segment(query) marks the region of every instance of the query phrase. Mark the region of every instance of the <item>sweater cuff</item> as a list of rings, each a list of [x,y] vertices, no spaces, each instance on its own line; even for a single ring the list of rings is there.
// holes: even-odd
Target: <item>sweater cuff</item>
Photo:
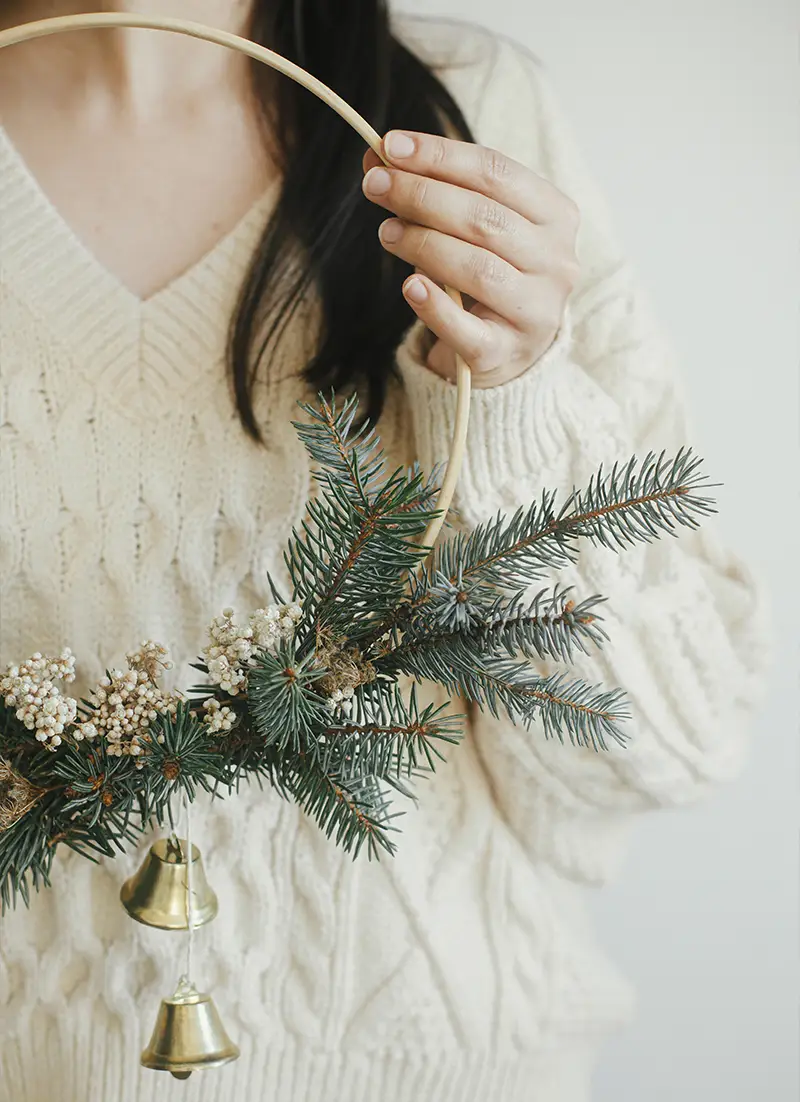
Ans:
[[[550,459],[563,449],[563,439],[557,428],[564,391],[576,387],[576,371],[568,369],[573,332],[569,310],[554,341],[538,361],[522,375],[500,386],[472,391],[467,447],[456,499],[461,507],[477,506],[494,498],[499,488],[517,485],[551,466]],[[417,321],[397,351],[397,364],[410,407],[418,461],[428,474],[448,459],[454,431],[457,387],[430,370],[425,363],[425,326]]]

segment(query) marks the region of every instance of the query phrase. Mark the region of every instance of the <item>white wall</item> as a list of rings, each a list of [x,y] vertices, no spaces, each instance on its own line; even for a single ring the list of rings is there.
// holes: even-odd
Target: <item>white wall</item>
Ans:
[[[797,29],[796,0],[491,0],[397,0],[407,10],[463,16],[513,35],[544,59],[592,168],[616,213],[617,227],[683,359],[696,428],[692,442],[724,481],[720,524],[757,569],[772,580],[778,648],[769,699],[757,723],[750,766],[740,781],[689,812],[655,815],[642,823],[622,880],[599,896],[595,909],[605,945],[640,988],[639,1022],[610,1045],[596,1084],[598,1102],[797,1102],[797,753],[798,493],[798,291],[797,248],[800,240]]]

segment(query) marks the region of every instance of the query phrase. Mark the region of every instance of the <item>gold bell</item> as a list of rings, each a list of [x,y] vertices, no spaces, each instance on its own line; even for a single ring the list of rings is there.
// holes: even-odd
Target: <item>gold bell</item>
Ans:
[[[154,843],[139,870],[123,884],[120,894],[122,904],[133,919],[146,925],[169,930],[188,929],[187,846],[185,841],[162,838]],[[215,917],[218,909],[217,898],[207,881],[198,848],[192,845],[193,927],[201,926]]]
[[[184,979],[173,996],[163,1000],[149,1045],[141,1054],[141,1064],[146,1068],[170,1072],[176,1079],[187,1079],[193,1071],[217,1067],[237,1059],[240,1053],[238,1048],[227,1036],[213,1001],[209,995],[200,993]]]

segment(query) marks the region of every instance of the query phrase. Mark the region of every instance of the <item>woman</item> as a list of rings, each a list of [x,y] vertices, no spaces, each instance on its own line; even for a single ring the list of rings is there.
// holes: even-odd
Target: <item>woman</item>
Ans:
[[[209,620],[226,604],[248,611],[268,599],[266,572],[282,577],[281,552],[309,494],[309,466],[290,426],[298,400],[319,388],[358,389],[396,463],[418,460],[429,470],[446,455],[452,421],[454,352],[472,363],[477,391],[457,505],[465,525],[532,500],[543,487],[571,489],[608,461],[689,442],[671,355],[627,264],[538,62],[515,44],[463,23],[403,19],[390,26],[381,0],[195,0],[191,17],[255,37],[318,74],[387,135],[390,171],[325,107],[290,82],[209,45],[155,32],[98,32],[41,40],[0,54],[0,352],[2,356],[2,663],[69,645],[79,657],[79,689],[89,686],[142,636],[167,642],[183,685]],[[124,919],[117,893],[137,854],[97,868],[69,854],[57,858],[52,890],[2,919],[0,1091],[4,1102],[125,1102],[179,1098],[314,1102],[324,1099],[577,1102],[586,1099],[597,1041],[629,1013],[630,991],[595,949],[582,916],[582,887],[606,879],[633,814],[694,799],[739,760],[741,723],[758,675],[758,601],[744,568],[705,532],[616,555],[590,547],[562,581],[607,596],[609,645],[576,672],[629,690],[635,712],[630,748],[600,755],[560,745],[482,714],[404,820],[398,856],[379,865],[347,860],[297,808],[255,788],[196,812],[194,828],[222,906],[218,920],[197,934],[197,974],[243,1051],[239,1061],[182,1085],[138,1068],[138,1052],[178,968],[175,940]],[[5,0],[4,25],[93,7],[64,0]],[[136,11],[186,15],[178,0],[137,0]],[[470,312],[458,312],[439,285],[464,290]]]

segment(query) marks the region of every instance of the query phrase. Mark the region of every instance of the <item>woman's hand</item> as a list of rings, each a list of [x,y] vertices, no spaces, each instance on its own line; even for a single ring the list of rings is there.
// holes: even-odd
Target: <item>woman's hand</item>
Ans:
[[[383,222],[379,231],[384,248],[417,268],[402,287],[406,299],[437,340],[429,352],[427,365],[445,378],[454,379],[456,351],[472,366],[474,386],[493,387],[521,375],[549,349],[561,325],[569,295],[576,283],[579,272],[575,246],[580,214],[575,203],[553,185],[523,165],[491,149],[424,133],[391,131],[384,137],[384,150],[393,167],[386,169],[371,148],[364,157],[364,193],[369,199],[398,215]],[[466,310],[460,309],[441,288],[444,283],[464,293]]]

